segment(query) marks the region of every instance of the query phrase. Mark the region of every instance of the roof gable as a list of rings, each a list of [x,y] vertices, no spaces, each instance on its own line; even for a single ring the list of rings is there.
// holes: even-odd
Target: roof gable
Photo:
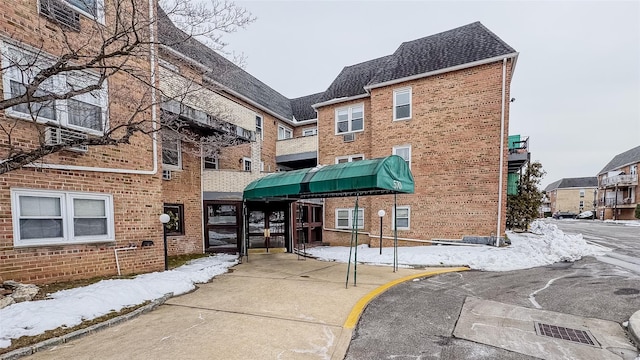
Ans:
[[[479,22],[475,22],[470,24],[440,33],[404,43],[395,51],[391,58],[377,73],[371,80],[370,85],[378,84],[389,81],[448,68],[513,53],[516,51]]]
[[[638,146],[615,156],[598,174],[599,175],[606,172],[617,169],[628,164],[636,162],[640,162],[640,146]]]
[[[301,121],[315,119],[317,118],[317,114],[315,110],[312,105],[318,102],[321,97],[322,97],[323,93],[314,94],[297,98],[291,99],[291,107],[296,121]]]
[[[335,79],[324,93],[319,102],[323,102],[334,99],[350,97],[367,94],[364,88],[369,83],[376,73],[388,60],[392,58],[392,54],[361,63],[345,67]]]
[[[548,185],[544,190],[548,192],[558,189],[569,188],[594,188],[598,186],[598,182],[597,177],[592,177],[568,178],[564,178]]]

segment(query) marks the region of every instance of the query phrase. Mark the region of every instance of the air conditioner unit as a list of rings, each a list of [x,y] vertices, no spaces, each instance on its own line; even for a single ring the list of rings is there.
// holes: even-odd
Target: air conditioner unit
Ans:
[[[171,170],[162,170],[162,180],[171,180],[172,174]]]
[[[70,130],[56,127],[47,127],[45,130],[45,145],[61,145],[71,143],[80,139],[83,140],[88,138],[87,134],[80,132]],[[67,150],[79,152],[88,152],[88,145],[75,145],[67,149]]]
[[[80,31],[80,14],[63,3],[59,0],[40,0],[40,13],[44,16],[56,23],[67,27],[75,31]]]
[[[343,141],[346,142],[353,142],[355,139],[355,133],[348,133],[343,135]]]

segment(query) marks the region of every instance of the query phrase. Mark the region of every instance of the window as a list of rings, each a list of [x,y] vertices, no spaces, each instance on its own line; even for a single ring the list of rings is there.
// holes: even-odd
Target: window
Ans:
[[[218,170],[219,168],[218,158],[209,157],[205,157],[204,160],[204,167],[205,169],[214,170]]]
[[[364,155],[362,154],[359,154],[355,155],[350,155],[346,156],[336,157],[335,164],[351,162],[357,161],[364,160]]]
[[[636,165],[632,165],[630,168],[630,174],[633,175],[637,174],[637,170],[638,166]]]
[[[111,195],[87,193],[26,190],[11,190],[12,205],[13,211],[14,245],[18,247],[57,244],[64,244],[113,241],[114,237],[113,204]]]
[[[303,136],[310,136],[317,135],[317,128],[313,127],[315,128],[311,128],[303,129]]]
[[[251,168],[252,166],[252,161],[248,158],[243,158],[243,167],[244,171],[249,172],[253,171],[252,170]]]
[[[402,89],[394,90],[393,105],[394,109],[393,120],[406,120],[411,119],[411,105],[412,95],[411,88],[406,88]]]
[[[169,215],[169,221],[165,224],[167,235],[184,235],[184,204],[164,204],[163,213]]]
[[[400,146],[394,146],[392,150],[392,155],[397,155],[401,157],[406,161],[408,166],[410,170],[411,168],[411,145],[402,145]]]
[[[84,15],[98,20],[101,24],[105,24],[104,13],[104,0],[62,0],[65,2],[71,7],[75,10],[78,11]]]
[[[352,132],[363,131],[364,119],[364,106],[361,104],[344,108],[336,109],[335,120],[336,118],[336,135],[346,133]]]
[[[108,93],[106,80],[101,89],[78,95],[66,100],[53,100],[37,103],[26,103],[17,105],[5,110],[6,114],[14,117],[48,123],[55,123],[62,126],[97,135],[102,135],[107,124]],[[20,96],[26,91],[26,85],[32,81],[38,72],[50,66],[53,61],[44,54],[34,54],[3,42],[0,51],[2,55],[2,66],[5,70],[2,77],[3,87],[9,90],[4,92],[4,100]],[[66,93],[72,90],[79,90],[99,82],[99,77],[87,71],[63,72],[44,81],[34,95],[37,97],[52,93]]]
[[[163,130],[162,133],[162,163],[164,168],[171,169],[181,169],[181,145],[179,139],[176,138],[176,135],[172,134],[169,130]]]
[[[278,128],[278,140],[282,140],[289,139],[293,137],[293,134],[292,129],[289,128],[281,125],[279,125]]]
[[[581,189],[579,193],[579,195],[582,199],[585,195],[585,190],[583,189]]]
[[[256,115],[256,132],[259,136],[260,139],[263,140],[263,120],[262,116],[258,115]]]
[[[394,227],[397,221],[397,230],[410,230],[410,206],[397,206],[397,210],[394,210],[395,212],[392,217],[392,224]],[[396,219],[397,216],[397,220]]]
[[[336,223],[335,221],[336,228],[342,228],[349,229],[353,228],[355,219],[355,209],[336,209]],[[364,208],[358,208],[357,225],[358,230],[364,228]]]
[[[584,202],[585,201],[581,200],[580,199],[579,204],[580,209],[582,209],[584,206]]]

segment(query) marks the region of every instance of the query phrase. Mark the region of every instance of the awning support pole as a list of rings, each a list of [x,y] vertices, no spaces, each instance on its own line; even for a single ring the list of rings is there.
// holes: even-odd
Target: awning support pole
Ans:
[[[354,287],[357,286],[357,258],[358,236],[358,205],[359,207],[358,200],[358,195],[356,195],[356,198],[354,214],[354,223],[355,241],[354,262]]]
[[[398,269],[398,247],[397,226],[397,195],[398,194],[394,193],[394,225],[394,268],[393,272],[396,272]]]
[[[244,221],[243,222],[243,239],[241,247],[241,259],[243,255],[246,256],[247,262],[248,264],[249,260],[249,256],[248,247],[249,242],[248,229],[248,212],[247,207],[246,200],[243,200],[242,212]]]

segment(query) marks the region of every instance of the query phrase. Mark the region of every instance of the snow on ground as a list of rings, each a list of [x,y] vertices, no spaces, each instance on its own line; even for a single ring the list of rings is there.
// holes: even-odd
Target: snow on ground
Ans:
[[[589,244],[584,240],[581,234],[573,235],[566,234],[560,230],[553,224],[548,224],[541,221],[534,221],[531,226],[531,233],[518,233],[508,232],[508,237],[512,242],[511,246],[498,248],[489,246],[449,246],[439,245],[419,247],[398,247],[398,263],[403,266],[468,266],[474,269],[490,271],[507,271],[524,269],[547,265],[557,262],[578,260],[585,256],[592,256],[603,255],[606,250],[604,248]],[[370,248],[366,245],[360,245],[357,249],[357,261],[361,263],[387,265],[391,266],[393,262],[393,248],[384,248],[381,256],[377,247]],[[306,250],[310,254],[323,260],[347,262],[349,258],[350,247],[318,247]],[[352,262],[356,252],[354,248],[351,258]]]
[[[16,339],[22,336],[34,336],[62,326],[71,327],[79,324],[84,320],[90,320],[115,311],[159,298],[168,293],[179,295],[193,290],[196,283],[203,283],[218,275],[225,273],[227,269],[237,263],[237,255],[218,255],[194,260],[173,270],[143,274],[131,279],[118,279],[104,280],[88,286],[59,291],[49,295],[52,299],[37,301],[22,302],[0,309],[0,348],[5,348],[11,345],[11,339]]]
[[[636,226],[640,227],[640,220],[604,220],[605,223],[609,223],[620,224],[627,226]]]

